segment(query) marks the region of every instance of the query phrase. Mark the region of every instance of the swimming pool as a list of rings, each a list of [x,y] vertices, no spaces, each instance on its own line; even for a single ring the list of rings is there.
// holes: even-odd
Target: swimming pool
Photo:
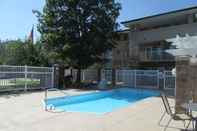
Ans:
[[[116,89],[108,91],[103,91],[94,93],[90,93],[81,95],[73,96],[68,96],[56,98],[52,98],[45,100],[45,104],[46,104],[48,109],[52,107],[56,110],[64,111],[69,112],[84,112],[100,114],[108,113],[121,108],[126,107],[129,105],[149,97],[159,96],[159,92],[157,91],[148,90],[140,89],[120,88],[121,89]]]

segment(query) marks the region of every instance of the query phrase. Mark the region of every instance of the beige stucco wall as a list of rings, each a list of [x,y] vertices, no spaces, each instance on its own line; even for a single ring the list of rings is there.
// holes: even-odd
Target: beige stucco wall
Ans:
[[[113,49],[112,57],[113,67],[115,68],[128,67],[129,63],[129,42],[127,41],[119,41],[117,46],[116,44],[116,48]]]
[[[186,34],[193,35],[197,35],[197,23],[188,23],[190,24],[177,25],[165,27],[161,27],[161,28],[147,30],[143,31],[135,30],[130,30],[129,37],[129,51],[131,63],[133,59],[134,64],[138,63],[140,60],[139,56],[140,56],[139,52],[140,54],[139,48],[141,45],[142,44],[147,44],[155,42],[157,43],[159,41],[163,41],[167,39],[176,37],[176,35],[178,35],[185,36]]]
[[[152,29],[144,31],[136,31],[131,33],[133,39],[134,38],[135,38],[134,41],[139,44],[142,43],[150,43],[150,42],[166,40],[167,39],[176,37],[176,35],[180,35],[185,36],[185,34],[194,35],[197,33],[197,23],[189,23],[191,24],[186,24],[173,26],[163,27],[155,29]]]

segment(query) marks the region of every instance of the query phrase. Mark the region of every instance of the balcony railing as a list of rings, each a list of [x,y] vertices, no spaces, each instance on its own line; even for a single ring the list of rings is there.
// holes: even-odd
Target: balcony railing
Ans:
[[[141,52],[140,55],[140,61],[147,62],[152,62],[150,61],[157,62],[169,62],[167,61],[171,62],[175,61],[175,57],[170,54],[169,54],[164,51],[159,51],[161,52],[156,51],[152,51],[150,52]]]

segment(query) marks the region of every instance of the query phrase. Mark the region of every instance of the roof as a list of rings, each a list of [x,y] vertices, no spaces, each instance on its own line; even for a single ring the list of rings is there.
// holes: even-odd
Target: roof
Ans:
[[[189,11],[190,10],[197,9],[197,6],[195,6],[193,7],[187,8],[179,10],[171,11],[172,12],[163,13],[155,15],[145,17],[137,19],[135,19],[127,21],[121,22],[121,24],[128,24],[133,22],[137,22],[143,20],[157,17],[162,16],[169,15],[181,12]]]

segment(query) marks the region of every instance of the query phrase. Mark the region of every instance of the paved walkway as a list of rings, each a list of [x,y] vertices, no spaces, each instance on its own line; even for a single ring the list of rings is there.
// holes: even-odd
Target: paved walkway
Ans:
[[[44,92],[34,92],[36,93],[31,93],[16,95],[8,95],[0,96],[0,131],[160,131],[164,128],[157,124],[163,111],[163,106],[160,98],[155,97],[146,99],[139,102],[126,108],[121,109],[101,116],[99,115],[84,113],[71,113],[67,112],[59,113],[52,113],[44,111],[42,101],[44,97]],[[167,131],[180,131],[183,127],[183,122],[173,122],[170,126]],[[69,90],[68,93],[72,95],[76,94],[87,93],[83,92],[74,90]],[[165,117],[166,119],[161,124],[165,124],[169,118],[170,117]],[[58,92],[53,92],[52,95],[57,96]],[[171,100],[172,104],[173,104],[172,98]]]

